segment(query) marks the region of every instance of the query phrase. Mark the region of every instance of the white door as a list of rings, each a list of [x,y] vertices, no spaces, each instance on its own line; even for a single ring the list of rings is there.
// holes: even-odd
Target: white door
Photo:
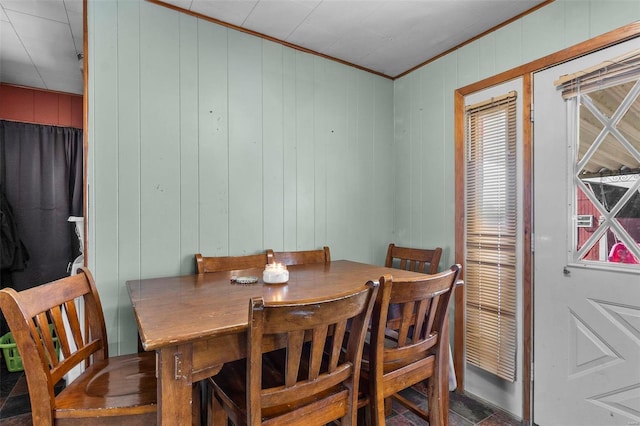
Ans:
[[[534,323],[533,420],[536,425],[588,426],[627,425],[640,425],[640,265],[630,266],[604,262],[587,266],[572,260],[577,223],[570,202],[574,161],[570,156],[573,149],[569,136],[573,132],[566,122],[574,117],[553,82],[561,76],[580,71],[639,48],[640,40],[636,39],[538,73],[534,77],[534,238]],[[635,120],[635,126],[640,127],[640,120]],[[599,224],[596,216],[595,230]],[[634,106],[640,106],[638,99]]]

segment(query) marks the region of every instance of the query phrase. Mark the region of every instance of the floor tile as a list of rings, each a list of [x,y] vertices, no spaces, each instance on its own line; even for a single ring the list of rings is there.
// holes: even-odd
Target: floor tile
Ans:
[[[472,426],[475,424],[456,413],[451,410],[449,412],[449,426]]]
[[[385,422],[387,426],[413,426],[413,422],[412,424],[405,416],[401,415],[394,415],[384,419],[387,421]]]
[[[423,419],[412,412],[411,411],[407,411],[403,416],[404,417],[409,421],[411,425],[420,426],[425,426],[429,425],[428,421],[423,420]]]
[[[479,426],[517,426],[521,425],[521,422],[501,412],[496,412],[495,414],[477,424]]]
[[[26,413],[28,414],[23,414],[6,419],[2,419],[2,426],[32,426],[32,418],[30,413]]]
[[[9,395],[11,397],[21,395],[28,395],[28,387],[26,377],[24,374],[21,374],[14,387]]]
[[[29,394],[23,394],[7,398],[0,411],[0,419],[4,419],[23,414],[30,413],[31,407],[29,398]],[[4,425],[4,420],[2,421],[3,425]]]
[[[487,405],[466,395],[463,395],[456,392],[450,392],[450,409],[469,421],[473,424],[476,424],[488,418],[495,413],[495,410]]]
[[[402,396],[408,399],[412,403],[417,405],[420,409],[425,410],[427,409],[427,399],[426,394],[422,393],[418,391],[413,387],[411,387],[398,393]]]
[[[0,397],[7,397],[12,391],[16,384],[16,383],[23,374],[22,372],[18,373],[9,373],[4,364],[4,359],[0,359],[0,361],[3,365],[0,369]]]

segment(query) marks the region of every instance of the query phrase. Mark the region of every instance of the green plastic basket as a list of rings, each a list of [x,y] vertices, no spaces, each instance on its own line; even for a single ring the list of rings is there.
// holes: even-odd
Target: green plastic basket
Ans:
[[[0,337],[0,349],[2,349],[2,355],[5,360],[6,365],[9,372],[16,372],[24,370],[23,364],[14,339],[12,333],[10,332]],[[53,337],[54,345],[58,359],[60,354],[60,346],[57,337]],[[53,326],[49,325],[50,331],[53,335]]]

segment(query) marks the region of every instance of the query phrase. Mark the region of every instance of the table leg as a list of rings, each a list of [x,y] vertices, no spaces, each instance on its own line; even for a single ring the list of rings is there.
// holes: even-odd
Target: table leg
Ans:
[[[157,352],[157,370],[158,379],[157,383],[158,395],[158,424],[186,425],[191,425],[192,419],[192,346],[187,344],[163,348]]]

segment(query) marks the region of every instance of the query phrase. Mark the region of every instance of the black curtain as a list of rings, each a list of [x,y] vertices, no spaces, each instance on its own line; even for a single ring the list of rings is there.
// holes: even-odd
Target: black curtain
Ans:
[[[83,154],[82,129],[38,125],[0,120],[0,189],[4,194],[3,210],[11,210],[15,222],[16,236],[23,244],[28,260],[3,268],[1,286],[21,290],[61,278],[68,275],[67,267],[79,253],[78,242],[73,223],[68,222],[69,216],[83,216]]]

